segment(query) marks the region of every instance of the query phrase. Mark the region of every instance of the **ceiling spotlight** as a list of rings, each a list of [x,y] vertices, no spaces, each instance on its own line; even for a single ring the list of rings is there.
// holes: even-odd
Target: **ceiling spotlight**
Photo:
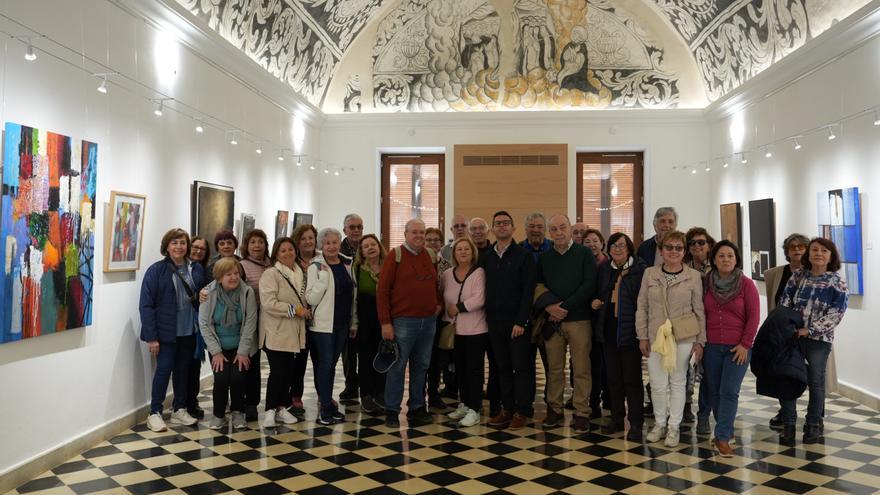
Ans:
[[[37,58],[35,50],[32,44],[31,45],[29,40],[28,39],[28,44],[26,49],[26,53],[24,58],[28,61],[33,61]]]
[[[745,153],[741,153],[741,164],[745,164],[744,165],[748,163],[748,160]]]
[[[329,174],[329,169],[325,168],[323,169],[323,173],[328,174]]]
[[[277,156],[278,161],[284,161],[283,151],[280,151],[278,157]]]
[[[301,158],[300,156],[297,156],[296,166],[298,167],[302,167],[302,163]]]
[[[880,112],[876,111],[874,113],[874,120],[873,125],[876,126],[880,126]]]
[[[201,121],[198,121],[197,119],[197,124],[195,127],[195,132],[200,134],[204,132],[204,129],[202,125],[201,126]]]
[[[723,163],[723,168],[728,168],[729,164],[727,160],[724,160]]]
[[[827,139],[830,141],[836,139],[836,136],[832,129],[833,128],[829,126],[827,129],[828,133]]]
[[[797,138],[795,138],[794,141],[794,148],[795,150],[799,150],[803,147],[802,146]]]
[[[707,163],[704,169],[706,172],[710,172],[711,170],[711,168],[709,164]]]
[[[259,156],[260,155],[263,153],[262,145],[259,145],[257,149],[256,148],[256,152]]]
[[[231,138],[229,142],[232,145],[237,145],[238,143],[237,139],[236,138],[236,131],[231,131]]]
[[[769,148],[765,148],[765,158],[772,158],[773,155]]]
[[[311,164],[309,167],[310,170],[315,170],[316,168],[314,164]]]
[[[97,89],[97,91],[105,95],[108,91],[107,86],[107,78],[106,74],[103,78],[101,83]]]
[[[160,99],[156,101],[156,105],[157,105],[153,112],[157,117],[161,117],[163,115],[164,101],[165,100]]]
[[[334,175],[337,176],[341,175],[340,174],[339,170],[335,170],[337,171],[334,171]]]
[[[697,172],[695,168],[693,168],[691,172],[692,174],[696,174]]]

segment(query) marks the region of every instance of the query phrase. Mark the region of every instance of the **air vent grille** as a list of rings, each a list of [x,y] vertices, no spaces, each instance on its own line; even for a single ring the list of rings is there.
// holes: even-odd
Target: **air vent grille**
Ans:
[[[559,155],[465,155],[462,162],[464,166],[559,166]]]

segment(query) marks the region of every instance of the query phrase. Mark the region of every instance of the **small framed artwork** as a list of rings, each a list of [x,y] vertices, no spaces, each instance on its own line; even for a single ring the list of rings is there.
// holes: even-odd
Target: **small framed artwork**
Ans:
[[[750,247],[750,259],[752,276],[753,280],[764,280],[764,274],[768,269],[776,266],[775,214],[774,200],[771,198],[759,200],[749,201]]]
[[[289,212],[284,210],[278,210],[276,218],[275,237],[276,239],[287,236],[288,232]]]
[[[240,228],[239,237],[240,243],[248,233],[255,228],[255,215],[251,213],[241,213]]]
[[[146,196],[142,195],[115,191],[111,191],[110,204],[110,222],[109,231],[105,237],[104,272],[134,271],[139,269],[143,242],[144,219],[146,202]]]
[[[722,239],[727,240],[736,244],[741,249],[743,248],[742,241],[742,230],[741,207],[740,203],[720,204],[721,229]]]
[[[294,213],[294,223],[293,228],[295,229],[301,225],[305,225],[312,224],[313,220],[313,215],[305,213]]]

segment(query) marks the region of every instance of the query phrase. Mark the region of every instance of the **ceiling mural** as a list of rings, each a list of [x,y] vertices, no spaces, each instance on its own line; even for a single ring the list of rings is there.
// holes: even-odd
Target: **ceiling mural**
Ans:
[[[380,23],[373,51],[373,106],[379,111],[451,111],[627,107],[675,107],[678,100],[677,76],[663,69],[663,52],[633,20],[614,7],[610,0],[516,0],[503,13],[496,10],[500,3],[483,0],[405,0]]]

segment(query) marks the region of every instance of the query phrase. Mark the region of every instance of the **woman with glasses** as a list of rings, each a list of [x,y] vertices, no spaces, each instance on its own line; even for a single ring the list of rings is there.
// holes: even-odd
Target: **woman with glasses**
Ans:
[[[682,421],[685,400],[687,368],[692,354],[697,360],[702,359],[703,349],[706,340],[702,282],[700,273],[684,264],[683,259],[686,246],[685,233],[674,231],[663,237],[660,253],[662,260],[660,265],[647,268],[644,274],[638,299],[636,315],[636,330],[642,354],[647,358],[655,425],[645,438],[649,442],[656,442],[665,437],[665,446],[674,448],[679,442],[679,427]],[[673,336],[671,345],[655,346],[661,326],[666,327],[668,320],[679,322],[682,336],[688,330],[695,331],[695,335],[677,340]]]
[[[628,441],[641,442],[643,421],[642,355],[636,334],[635,321],[638,296],[643,275],[647,266],[644,261],[636,257],[633,242],[626,234],[618,232],[610,236],[608,243],[609,262],[600,265],[598,275],[598,297],[590,303],[597,316],[596,333],[600,333],[604,339],[603,349],[606,368],[606,376],[610,391],[611,420],[600,428],[603,434],[613,434],[624,430],[624,414],[629,419],[630,429],[626,437]]]
[[[187,411],[192,417],[200,420],[204,418],[205,414],[204,410],[198,404],[198,395],[200,391],[201,365],[205,359],[204,342],[200,335],[196,335],[196,347],[192,363],[190,365],[187,392],[188,390]],[[190,261],[201,266],[205,274],[207,274],[207,266],[211,256],[211,249],[207,240],[199,236],[194,236],[191,240],[190,254],[189,255]]]
[[[709,416],[711,411],[702,382],[703,371],[701,362],[699,361],[689,366],[687,377],[686,400],[682,422],[689,423],[694,421],[692,402],[693,393],[696,381],[700,381],[700,388],[698,394],[697,434],[706,435],[710,434]],[[709,255],[716,242],[703,227],[693,227],[686,232],[687,247],[684,259],[685,264],[701,273],[705,277],[712,269]]]
[[[715,244],[715,240],[708,233],[705,228],[699,227],[693,227],[686,232],[686,240],[687,250],[684,259],[685,264],[690,267],[705,275],[711,270],[711,265],[709,255]]]

